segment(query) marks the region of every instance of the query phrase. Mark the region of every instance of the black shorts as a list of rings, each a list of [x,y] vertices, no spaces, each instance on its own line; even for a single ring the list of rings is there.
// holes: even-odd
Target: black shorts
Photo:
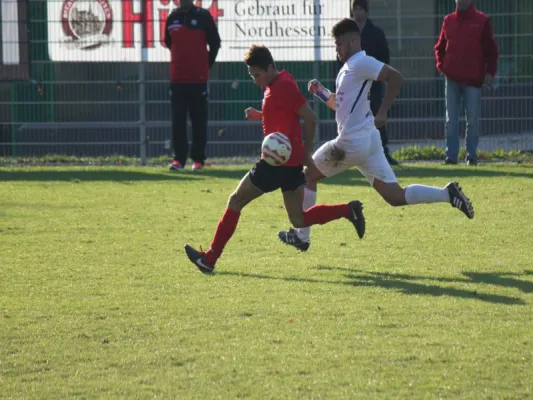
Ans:
[[[302,186],[305,185],[305,177],[303,171],[303,165],[295,166],[272,166],[268,164],[263,160],[259,160],[250,171],[250,177],[252,184],[265,193],[271,192],[281,188],[281,192],[295,191]]]

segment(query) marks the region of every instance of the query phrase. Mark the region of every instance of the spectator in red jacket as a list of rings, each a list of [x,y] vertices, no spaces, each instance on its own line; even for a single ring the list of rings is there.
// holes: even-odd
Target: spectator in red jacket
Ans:
[[[467,127],[466,132],[467,165],[477,165],[477,149],[480,130],[479,121],[481,106],[481,89],[483,85],[490,88],[497,70],[498,54],[498,48],[494,38],[492,26],[488,16],[475,8],[474,0],[456,0],[456,11],[448,15],[444,19],[439,39],[434,49],[436,58],[438,71],[445,76],[446,100],[446,155],[445,164],[457,164],[459,149],[459,116],[461,108],[461,99],[463,99],[466,112]]]

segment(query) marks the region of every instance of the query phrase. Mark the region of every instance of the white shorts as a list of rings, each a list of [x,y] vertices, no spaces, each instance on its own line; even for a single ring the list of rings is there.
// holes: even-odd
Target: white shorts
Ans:
[[[373,126],[368,126],[346,138],[338,137],[323,144],[313,155],[313,159],[318,169],[324,176],[329,177],[340,173],[354,166],[364,175],[372,186],[375,179],[388,183],[393,183],[398,181],[385,156],[383,149],[379,131]]]

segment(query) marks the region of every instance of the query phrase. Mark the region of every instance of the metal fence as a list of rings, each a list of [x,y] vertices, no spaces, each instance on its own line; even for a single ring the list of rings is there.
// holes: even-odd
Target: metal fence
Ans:
[[[23,156],[51,154],[63,154],[83,156],[121,154],[145,158],[169,154],[168,141],[171,137],[168,86],[168,51],[162,45],[162,25],[176,0],[2,0],[1,5],[0,126],[0,155]],[[243,110],[248,106],[261,107],[262,93],[252,83],[241,60],[245,50],[251,43],[263,43],[270,47],[279,67],[291,71],[304,91],[309,78],[318,78],[332,88],[338,68],[329,32],[333,24],[349,13],[349,0],[205,0],[195,2],[211,12],[217,22],[223,43],[218,60],[211,72],[208,141],[208,157],[256,156],[261,138],[260,126],[243,120]],[[391,52],[391,64],[402,72],[406,79],[400,97],[390,111],[388,127],[393,149],[413,144],[444,146],[444,82],[435,69],[433,50],[445,14],[454,10],[454,0],[370,0],[369,17],[386,32]],[[483,92],[480,149],[533,149],[533,1],[517,0],[476,0],[477,7],[491,16],[500,51],[499,70],[493,90]],[[320,118],[318,130],[319,142],[336,136],[333,113],[310,98]],[[223,137],[216,134],[222,129],[226,132]]]

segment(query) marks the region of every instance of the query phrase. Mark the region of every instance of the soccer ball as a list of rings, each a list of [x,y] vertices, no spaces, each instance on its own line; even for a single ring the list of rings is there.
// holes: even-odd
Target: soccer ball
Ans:
[[[262,157],[269,165],[276,166],[280,166],[286,163],[289,159],[291,154],[292,148],[291,144],[287,136],[279,132],[275,132],[270,134],[265,137],[262,143]]]

